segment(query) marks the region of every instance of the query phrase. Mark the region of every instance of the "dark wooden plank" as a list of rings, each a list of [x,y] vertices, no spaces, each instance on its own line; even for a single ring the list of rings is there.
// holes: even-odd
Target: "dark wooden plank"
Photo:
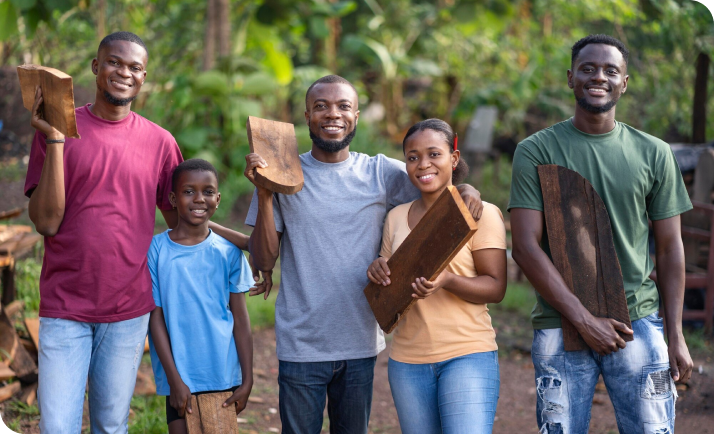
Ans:
[[[9,366],[20,380],[26,383],[32,383],[37,381],[37,366],[31,356],[22,345],[18,336],[10,320],[5,313],[4,309],[0,305],[0,357],[5,361],[10,360]]]
[[[284,194],[294,194],[302,189],[304,182],[303,174],[298,152],[297,142],[293,124],[267,120],[250,116],[247,122],[247,131],[251,152],[260,155],[268,164],[268,168],[255,168],[255,179],[258,184],[271,191]]]
[[[610,220],[605,205],[590,183],[576,172],[556,165],[540,165],[538,169],[544,203],[544,211],[550,249],[554,264],[568,287],[593,316],[613,318],[631,327],[621,270],[614,245]],[[573,325],[566,318],[562,317],[564,347],[566,351],[574,351],[588,348]],[[621,334],[624,340],[631,341],[633,336]]]
[[[201,425],[200,412],[197,399],[195,395],[191,395],[191,403],[192,413],[185,412],[185,416],[187,431],[188,434],[204,434]]]
[[[16,67],[21,87],[24,106],[29,110],[33,108],[37,86],[42,88],[43,102],[43,117],[51,125],[67,137],[80,138],[76,124],[72,77],[59,70],[37,65],[27,64]]]
[[[417,277],[425,277],[431,280],[437,277],[477,230],[477,225],[461,198],[456,188],[450,186],[441,195],[397,250],[387,262],[391,272],[390,278],[391,284],[386,287],[371,282],[363,291],[380,326],[386,333],[390,333],[416,300],[412,297],[413,291],[411,284]]]

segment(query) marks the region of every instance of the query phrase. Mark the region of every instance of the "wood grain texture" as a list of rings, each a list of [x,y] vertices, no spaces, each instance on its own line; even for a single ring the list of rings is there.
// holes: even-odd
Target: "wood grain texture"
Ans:
[[[370,282],[363,291],[380,326],[387,333],[391,333],[400,320],[417,300],[411,296],[414,291],[410,284],[420,277],[425,277],[431,281],[439,275],[477,230],[477,225],[464,203],[455,187],[449,186],[440,196],[387,262],[391,273],[389,286],[384,286]]]
[[[21,390],[21,384],[17,381],[1,388],[0,389],[0,403],[9,399]]]
[[[222,407],[222,405],[233,393],[229,391],[227,392],[207,393],[196,396],[192,395],[193,414],[187,414],[186,418],[188,434],[238,434],[238,429],[237,416],[235,410],[235,406]]]
[[[31,356],[22,345],[12,323],[5,313],[4,309],[0,306],[0,351],[0,355],[4,360],[8,358],[10,361],[9,366],[16,374],[17,378],[26,383],[32,383],[37,381],[37,366]]]
[[[39,352],[39,344],[39,318],[25,318],[24,322],[27,330],[31,338],[35,348],[35,350]]]
[[[15,377],[15,372],[9,368],[9,367],[2,363],[0,363],[0,382],[5,381],[14,377]]]
[[[304,185],[304,177],[298,153],[297,141],[293,124],[268,120],[250,116],[247,122],[247,131],[251,152],[260,155],[268,164],[268,168],[255,168],[255,180],[261,186],[271,191],[288,195],[298,193]]]
[[[44,119],[51,125],[67,137],[80,138],[76,124],[72,78],[65,73],[56,69],[31,64],[27,64],[16,67],[22,91],[23,105],[30,111],[34,105],[36,88],[41,86],[43,97],[43,111]]]
[[[544,212],[550,249],[554,265],[563,278],[567,286],[578,298],[591,314],[597,317],[613,318],[631,327],[621,270],[615,249],[609,216],[604,203],[590,183],[575,171],[556,165],[542,165],[538,168],[544,204]],[[574,351],[588,349],[587,345],[569,320],[561,316],[565,351]],[[632,335],[621,334],[624,340],[629,341],[633,339]]]

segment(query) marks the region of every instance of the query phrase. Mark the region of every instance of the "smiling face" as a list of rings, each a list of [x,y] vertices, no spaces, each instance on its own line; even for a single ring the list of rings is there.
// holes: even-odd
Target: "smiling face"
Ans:
[[[358,103],[358,96],[352,87],[343,83],[319,83],[313,87],[307,97],[305,117],[314,144],[327,152],[336,152],[347,147],[354,135],[359,116]]]
[[[181,173],[177,180],[175,190],[170,193],[170,200],[172,205],[177,209],[180,220],[193,226],[207,225],[209,220],[215,212],[217,207],[220,202],[220,194],[218,191],[218,182],[214,173],[207,171],[190,170]]]
[[[589,44],[582,48],[574,62],[572,70],[568,70],[568,85],[573,90],[579,108],[587,112],[595,114],[608,112],[615,106],[621,95],[625,93],[629,76],[626,74],[627,68],[623,55],[616,47],[605,44]]]
[[[92,63],[92,71],[96,75],[97,91],[97,99],[102,98],[107,102],[113,105],[120,106],[127,105],[136,98],[145,79],[148,56],[146,50],[141,46],[133,42],[118,40],[110,42],[101,48]]]
[[[452,153],[444,135],[444,134],[430,129],[426,129],[415,133],[408,138],[404,145],[407,172],[411,181],[423,193],[441,192],[445,187],[452,185],[452,175],[461,155],[458,150]]]

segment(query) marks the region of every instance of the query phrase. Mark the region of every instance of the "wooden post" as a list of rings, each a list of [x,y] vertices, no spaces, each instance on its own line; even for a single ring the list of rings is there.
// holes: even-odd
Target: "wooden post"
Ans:
[[[247,122],[247,132],[251,152],[259,154],[268,164],[268,168],[255,168],[255,179],[258,184],[271,191],[284,194],[294,194],[300,191],[304,184],[304,178],[298,153],[297,142],[293,125],[289,123],[277,122],[250,116]]]
[[[591,314],[597,317],[614,318],[631,328],[631,325],[621,270],[615,249],[610,221],[605,205],[590,183],[576,172],[556,165],[540,165],[538,169],[544,203],[544,211],[549,245],[554,265],[563,278],[566,284]],[[573,325],[565,317],[561,317],[565,351],[574,351],[588,348]],[[632,335],[620,334],[625,341],[633,340]]]
[[[416,300],[411,296],[414,292],[411,284],[419,277],[425,277],[431,281],[439,275],[477,230],[477,225],[454,186],[449,186],[440,196],[387,262],[391,272],[390,278],[391,284],[387,287],[370,282],[364,290],[365,295],[381,328],[387,333],[393,331],[400,319],[405,315]]]
[[[696,73],[693,103],[693,126],[692,143],[706,143],[706,116],[707,94],[707,87],[709,72],[710,59],[707,54],[700,52],[697,59],[696,68]]]
[[[14,258],[10,258],[9,263],[4,267],[2,267],[2,273],[1,277],[2,287],[2,297],[0,301],[0,304],[4,305],[8,305],[15,301],[16,296],[15,279],[15,263]]]

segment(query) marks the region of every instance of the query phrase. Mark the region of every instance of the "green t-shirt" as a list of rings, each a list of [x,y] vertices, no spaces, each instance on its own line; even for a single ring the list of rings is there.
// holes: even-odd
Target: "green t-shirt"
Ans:
[[[676,216],[692,208],[679,168],[668,144],[618,121],[611,132],[600,135],[586,134],[575,128],[570,119],[554,125],[527,138],[518,145],[513,162],[511,193],[508,209],[523,208],[543,211],[543,202],[537,166],[545,164],[555,164],[574,170],[589,181],[602,199],[610,216],[615,248],[621,268],[631,321],[645,317],[658,309],[659,300],[656,285],[649,277],[654,265],[648,253],[648,219],[659,220]],[[532,312],[532,322],[535,329],[561,328],[560,314],[537,294],[537,302]],[[551,259],[545,225],[541,246]]]

